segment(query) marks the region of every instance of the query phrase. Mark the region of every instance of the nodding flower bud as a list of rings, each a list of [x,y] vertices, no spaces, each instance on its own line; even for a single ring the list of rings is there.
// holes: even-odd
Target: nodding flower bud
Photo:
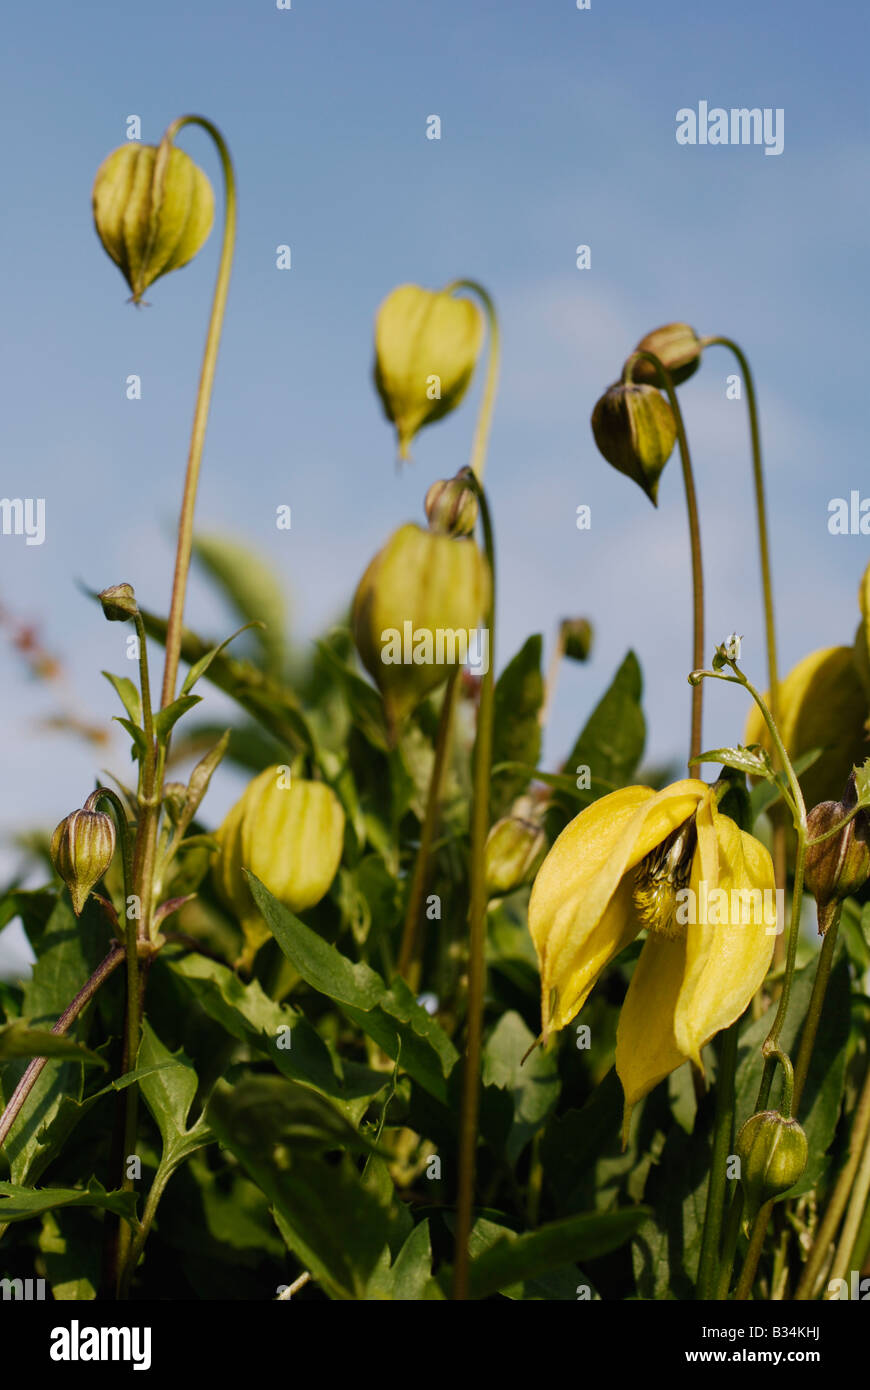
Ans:
[[[387,418],[396,425],[400,458],[409,459],[409,445],[422,427],[448,414],[460,403],[470,383],[483,340],[483,318],[476,304],[466,297],[457,297],[447,291],[433,292],[414,285],[402,285],[395,290],[382,302],[376,317],[374,378]]]
[[[562,645],[565,657],[577,662],[585,662],[588,658],[591,650],[593,639],[593,627],[586,618],[563,619],[560,629]]]
[[[488,609],[491,586],[490,571],[484,555],[472,539],[437,535],[411,523],[399,528],[369,564],[358,585],[352,606],[351,627],[357,651],[381,692],[390,733],[394,738],[401,721],[425,696],[445,681],[452,670],[472,659],[473,643],[478,642],[477,662],[489,661],[488,630],[482,630],[477,641],[475,630]]]
[[[547,848],[546,835],[541,827],[529,821],[513,816],[500,819],[491,827],[485,844],[484,863],[486,890],[489,897],[501,896],[510,893],[531,880],[542,862]]]
[[[787,1191],[799,1180],[806,1166],[808,1155],[807,1137],[801,1125],[795,1120],[786,1118],[776,1111],[764,1111],[751,1116],[742,1127],[736,1140],[736,1152],[741,1162],[741,1180],[743,1184],[749,1213],[753,1214],[764,1203]]]
[[[431,532],[451,536],[471,535],[474,531],[478,515],[478,501],[474,491],[462,477],[470,471],[465,469],[451,479],[435,481],[428,490],[425,499],[425,509]]]
[[[637,345],[636,351],[646,351],[656,355],[670,374],[675,386],[691,377],[700,365],[702,346],[697,334],[689,325],[682,323],[671,323],[661,327],[644,336]],[[640,358],[632,364],[631,373],[633,381],[659,387],[661,383],[656,368],[648,359]]]
[[[65,818],[53,832],[50,849],[52,863],[69,890],[75,915],[79,916],[91,891],[108,869],[114,854],[116,838],[114,822],[108,814],[93,810],[76,810]]]
[[[139,612],[133,588],[129,583],[122,583],[109,587],[100,593],[99,597],[106,619],[110,621],[126,621],[137,616]]]
[[[806,847],[805,881],[816,900],[820,935],[824,935],[831,924],[838,904],[848,896],[860,890],[870,877],[870,813],[862,807],[839,832]],[[858,803],[856,776],[854,771],[850,776],[840,802],[826,801],[815,806],[807,815],[807,837],[810,841],[824,835],[845,819]]]
[[[208,178],[183,150],[165,142],[159,147],[130,142],[116,149],[103,162],[96,175],[92,198],[95,227],[105,250],[121,270],[132,291],[133,302],[139,304],[146,288],[160,276],[187,264],[198,253],[210,233],[214,214],[214,195]]]
[[[616,383],[599,399],[592,413],[591,424],[597,447],[608,462],[639,485],[652,502],[656,506],[659,478],[672,452],[677,435],[676,421],[670,404],[660,392],[650,385]]]

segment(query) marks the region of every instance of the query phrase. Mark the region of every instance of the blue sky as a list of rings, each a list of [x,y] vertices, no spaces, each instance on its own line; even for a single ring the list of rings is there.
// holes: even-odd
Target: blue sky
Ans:
[[[783,668],[814,647],[851,640],[869,539],[828,535],[827,501],[869,484],[862,282],[868,257],[867,118],[863,99],[868,18],[859,4],[706,5],[548,1],[542,3],[397,0],[215,3],[151,1],[147,6],[23,7],[6,16],[2,77],[4,140],[1,495],[46,498],[46,543],[0,536],[0,604],[34,623],[65,664],[76,705],[107,722],[117,709],[99,668],[123,670],[122,627],[106,625],[74,585],[130,581],[149,607],[167,607],[175,516],[219,240],[216,232],[192,266],[155,284],[139,313],[91,228],[90,191],[96,169],[136,113],[150,143],[184,111],[205,113],[223,129],[236,162],[240,204],[239,237],[197,513],[202,530],[234,533],[276,564],[285,580],[298,639],[306,642],[341,610],[369,558],[398,523],[419,517],[427,484],[467,462],[478,396],[417,439],[413,465],[396,473],[394,439],[370,384],[373,314],[386,292],[406,280],[434,287],[463,276],[483,281],[502,316],[504,365],[487,470],[499,546],[499,665],[535,630],[551,637],[560,616],[586,614],[598,630],[593,661],[563,671],[545,752],[552,763],[563,753],[630,645],[644,665],[651,759],[680,758],[688,739],[690,623],[685,516],[676,456],[663,477],[658,511],[597,455],[587,421],[593,405],[641,334],[670,319],[738,338],[750,357],[760,391]],[[733,629],[745,634],[746,671],[763,681],[764,661],[745,406],[724,398],[730,359],[716,350],[682,393],[698,477],[708,589],[708,646]],[[19,826],[54,825],[93,785],[93,751],[38,726],[58,698],[31,680],[3,640],[0,839]],[[698,104],[784,108],[785,150],[676,145],[675,113]],[[746,709],[724,686],[708,700],[707,746],[739,738]],[[190,624],[223,634],[221,609],[197,579],[190,590]],[[188,128],[179,141],[220,186],[219,166],[204,134]],[[237,790],[230,776],[215,784],[211,805],[217,819]],[[292,505],[293,531],[275,531],[275,506]],[[121,736],[105,761],[123,775],[127,756]],[[275,247],[292,245],[293,270],[275,270]],[[127,374],[142,376],[142,401],[125,399]],[[592,530],[575,530],[578,504],[592,506]],[[575,269],[576,244],[591,245],[591,270]],[[442,117],[442,140],[425,139],[427,115]]]

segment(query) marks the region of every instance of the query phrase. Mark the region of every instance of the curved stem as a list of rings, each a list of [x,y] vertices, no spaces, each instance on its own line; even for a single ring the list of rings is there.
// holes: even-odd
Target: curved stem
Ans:
[[[173,701],[181,646],[183,613],[187,579],[192,549],[193,521],[200,466],[232,265],[236,224],[236,197],[234,171],[228,149],[221,133],[211,122],[201,116],[187,115],[173,121],[164,135],[161,149],[170,147],[177,132],[187,124],[199,124],[210,136],[219,152],[225,184],[225,211],[223,240],[202,364],[191,435],[179,528],[173,588],[165,644],[165,658],[161,702],[164,708]]]
[[[487,373],[470,458],[470,466],[478,481],[482,483],[497,387],[500,364],[500,333],[497,314],[493,301],[488,293],[478,282],[468,279],[462,279],[450,283],[445,290],[449,293],[465,288],[477,295],[483,304],[487,319],[489,332],[489,343]]]
[[[469,1240],[472,1223],[479,1105],[480,1066],[485,988],[485,964],[487,897],[484,868],[485,843],[489,827],[489,806],[492,754],[494,699],[495,593],[496,582],[494,544],[490,513],[485,492],[473,474],[469,481],[477,493],[484,535],[484,548],[490,570],[491,588],[488,622],[490,637],[490,663],[482,681],[475,748],[472,816],[471,823],[469,984],[465,1058],[463,1064],[459,1148],[459,1164],[453,1285],[453,1299],[462,1301],[469,1296]]]
[[[723,335],[702,339],[702,347],[720,345],[730,350],[737,360],[745,380],[750,430],[755,494],[767,648],[770,709],[775,722],[779,724],[779,691],[777,649],[770,558],[769,538],[757,401],[753,378],[747,358],[737,343]]]
[[[698,1299],[715,1299],[727,1173],[727,1164],[733,1137],[735,1102],[735,1077],[739,1023],[738,1019],[722,1035],[716,1084],[716,1104],[713,1145],[697,1285]]]
[[[656,355],[644,350],[637,350],[627,359],[623,371],[623,382],[631,385],[633,364],[640,360],[647,360],[655,367],[674,414],[681,459],[687,508],[690,540],[693,605],[693,669],[699,669],[704,659],[704,589],[700,527],[693,470],[682,412],[670,374]],[[690,760],[700,754],[702,747],[703,692],[700,684],[694,684],[692,692]]]
[[[119,966],[125,955],[125,949],[115,942],[106,956],[51,1029],[52,1033],[58,1036],[65,1034],[71,1025],[111,973]],[[0,1118],[0,1146],[4,1143],[13,1124],[34,1084],[49,1059],[45,1057],[37,1057],[32,1060],[23,1074]]]
[[[410,981],[409,976],[416,966],[421,952],[416,949],[420,934],[422,906],[431,847],[443,792],[460,668],[457,667],[450,675],[444,692],[435,744],[433,766],[430,778],[423,823],[409,891],[397,966],[397,971],[415,990],[417,981]]]
[[[838,932],[840,913],[839,907],[824,936],[811,997],[805,1020],[794,1071],[794,1110],[797,1114],[808,1071],[812,1052],[824,1004]]]

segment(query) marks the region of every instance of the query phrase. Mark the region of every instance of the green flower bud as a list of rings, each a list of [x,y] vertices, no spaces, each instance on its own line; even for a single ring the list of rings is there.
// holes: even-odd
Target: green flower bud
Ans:
[[[484,857],[486,890],[489,897],[503,896],[515,890],[532,879],[543,860],[547,847],[546,835],[541,827],[529,821],[516,817],[506,817],[499,820],[491,827],[485,844]]]
[[[427,492],[425,500],[425,509],[430,528],[434,533],[451,536],[471,535],[474,531],[478,515],[478,501],[474,491],[463,478],[462,472],[448,480],[440,480],[433,483]]]
[[[410,522],[399,529],[372,560],[359,583],[353,602],[351,623],[353,638],[362,661],[381,691],[388,722],[394,735],[401,720],[431,691],[444,681],[452,668],[467,661],[470,638],[489,606],[490,576],[484,556],[472,540],[433,534]]]
[[[870,877],[870,815],[862,808],[839,833],[807,847],[805,865],[805,883],[816,899],[820,934],[824,935],[832,921],[837,904],[861,889]],[[855,772],[850,777],[840,802],[826,801],[815,806],[807,815],[807,839],[812,840],[824,835],[848,816],[858,802]]]
[[[214,195],[208,178],[184,151],[171,145],[158,147],[129,142],[113,151],[99,168],[93,188],[93,212],[96,229],[105,250],[122,271],[132,291],[133,301],[138,304],[148,286],[160,276],[187,264],[202,247],[211,229],[214,213]]]
[[[564,619],[560,628],[562,647],[566,657],[577,662],[584,662],[588,659],[591,649],[593,638],[593,627],[586,618]]]
[[[338,869],[343,847],[345,815],[337,796],[326,784],[292,777],[287,768],[276,766],[265,769],[249,785],[215,834],[219,846],[212,871],[220,900],[239,918],[247,945],[239,963],[249,968],[259,947],[269,938],[269,931],[254,902],[244,870],[252,872],[278,900],[296,914],[316,905],[326,895]]]
[[[163,789],[163,798],[165,807],[170,819],[176,824],[186,808],[188,796],[188,790],[185,784],[181,782],[165,782]]]
[[[650,352],[658,357],[671,376],[674,386],[682,383],[694,374],[700,364],[702,349],[700,341],[694,330],[685,323],[672,323],[656,329],[640,340],[636,350]],[[633,381],[659,387],[660,381],[655,366],[646,359],[639,359],[632,364],[631,372]]]
[[[766,1202],[790,1189],[800,1178],[806,1166],[808,1155],[807,1135],[795,1119],[787,1119],[775,1111],[764,1111],[751,1116],[742,1127],[737,1137],[736,1151],[741,1163],[741,1175],[750,1215]]]
[[[75,915],[79,916],[91,891],[109,868],[114,854],[116,837],[114,822],[109,815],[98,811],[76,810],[65,818],[56,828],[52,836],[50,853],[53,865],[69,890]]]
[[[137,616],[139,612],[133,588],[129,583],[123,583],[107,588],[98,595],[103,608],[104,616],[110,621],[126,621]]]
[[[376,318],[374,378],[387,418],[396,425],[401,459],[409,459],[408,446],[422,427],[446,415],[459,404],[470,383],[483,340],[484,327],[482,315],[473,300],[443,291],[433,292],[414,285],[402,285],[382,302]]]
[[[670,404],[664,396],[652,386],[617,383],[610,387],[596,404],[591,419],[592,430],[598,449],[612,466],[635,481],[656,506],[659,477],[673,450],[677,435],[676,421]]]

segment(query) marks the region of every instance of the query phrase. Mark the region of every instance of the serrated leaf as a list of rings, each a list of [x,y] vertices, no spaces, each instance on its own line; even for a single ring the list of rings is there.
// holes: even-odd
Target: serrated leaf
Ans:
[[[0,1027],[0,1062],[11,1058],[62,1057],[79,1059],[84,1064],[97,1065],[104,1068],[108,1065],[103,1058],[65,1035],[54,1034],[50,1031],[31,1027],[26,1019],[20,1018]]]
[[[188,1113],[197,1091],[198,1081],[193,1065],[181,1049],[173,1055],[160,1041],[149,1022],[145,1020],[136,1066],[143,1071],[140,1087],[142,1095],[159,1129],[163,1143],[162,1162],[173,1168],[192,1152],[210,1141],[212,1136],[202,1118],[190,1129],[187,1125]]]
[[[17,1222],[41,1216],[44,1212],[66,1206],[80,1206],[101,1208],[129,1220],[135,1219],[136,1193],[117,1191],[107,1192],[95,1178],[84,1189],[52,1188],[36,1189],[9,1182],[0,1182],[0,1224]]]
[[[776,776],[769,756],[760,745],[721,748],[702,753],[690,759],[690,766],[706,763],[715,763],[723,765],[746,774],[771,780]]]
[[[398,1213],[394,1206],[385,1207],[372,1189],[366,1186],[352,1158],[344,1152],[338,1162],[328,1161],[293,1142],[299,1104],[310,1102],[311,1092],[277,1077],[251,1076],[234,1088],[219,1081],[209,1103],[206,1116],[221,1144],[232,1152],[270,1202],[278,1228],[292,1252],[332,1299],[363,1300],[369,1279],[396,1236]]]

